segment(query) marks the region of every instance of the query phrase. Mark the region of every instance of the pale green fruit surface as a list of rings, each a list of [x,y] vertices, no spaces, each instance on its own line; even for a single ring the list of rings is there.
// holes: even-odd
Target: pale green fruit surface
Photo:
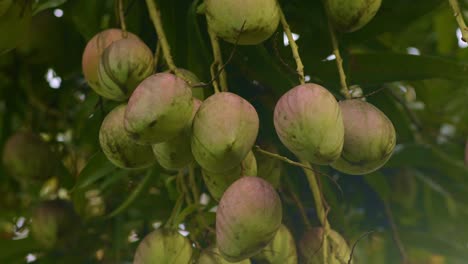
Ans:
[[[243,30],[239,38],[238,44],[243,45],[256,45],[268,39],[277,29],[280,19],[279,7],[276,0],[245,0],[241,1],[237,0],[205,0],[205,12],[209,26],[218,36],[231,43],[236,43],[238,36],[243,24],[245,23]]]
[[[292,152],[299,157],[315,164],[319,164],[323,165],[331,163],[339,157],[342,151],[344,136],[344,128],[342,114],[338,103],[332,94],[320,85],[308,83],[309,84],[300,85],[290,90],[280,98],[275,107],[274,114],[274,123],[275,129],[282,143]]]
[[[36,208],[34,210],[31,219],[31,233],[35,240],[39,242],[40,245],[46,248],[52,248],[59,243],[66,244],[68,238],[72,237],[73,233],[73,227],[78,223],[78,218],[70,204],[62,200],[52,200],[43,202]]]
[[[99,134],[99,138],[101,149],[109,160],[118,167],[123,168],[143,168],[148,167],[155,163],[155,158],[150,146],[140,145],[136,144],[127,134],[124,129],[123,122],[124,124],[124,114],[126,109],[126,105],[120,105],[112,110],[105,118],[101,126]]]
[[[396,133],[392,122],[376,107],[366,102],[355,99],[353,100],[347,100],[340,102],[345,128],[345,137],[343,150],[340,158],[332,164],[332,167],[344,173],[355,175],[360,175],[370,173],[382,167],[388,160],[393,152],[396,142]]]
[[[226,190],[231,184],[243,176],[257,176],[257,166],[255,157],[252,151],[250,151],[240,165],[233,168],[229,170],[221,172],[211,172],[206,170],[202,168],[202,173],[205,184],[210,193],[215,200],[219,201]]]
[[[97,92],[102,96],[111,100],[122,101],[126,100],[143,80],[152,74],[154,66],[152,51],[148,48],[144,42],[138,39],[128,37],[114,42],[104,50],[100,60],[98,69],[99,85],[100,89]]]
[[[193,130],[191,143],[193,156],[197,162],[202,168],[211,172],[222,172],[232,169],[240,164],[252,147],[257,137],[259,126],[259,117],[254,107],[247,101],[241,97],[235,94],[227,92],[222,92],[211,96],[204,101],[196,115],[193,122]]]
[[[283,225],[281,225],[274,238],[273,241],[260,251],[261,252],[252,258],[261,264],[297,264],[298,262],[297,254],[296,249],[296,245],[293,237],[287,227]]]
[[[219,251],[216,247],[210,247],[210,248],[203,250],[197,262],[197,264],[251,264],[251,261],[248,259],[243,260],[239,262],[229,262],[223,258]]]
[[[357,30],[365,26],[375,16],[379,9],[381,5],[382,0],[325,0],[325,5],[328,10],[329,15],[333,25],[338,30],[344,32],[352,32]]]
[[[190,121],[192,116],[193,108],[192,92],[190,86],[183,80],[171,73],[159,73],[150,76],[141,83],[135,90],[129,100],[125,116],[124,126],[129,135],[140,144],[153,144],[163,142],[174,138],[182,132]]]
[[[192,253],[192,247],[190,241],[175,230],[157,229],[149,234],[142,240],[138,246],[134,257],[133,264],[187,264],[191,263]]]
[[[278,229],[280,228],[282,219],[282,205],[279,197],[275,190],[269,183],[262,179],[257,177],[242,177],[229,187],[223,195],[219,203],[216,215],[216,233],[217,247],[224,258],[229,261],[240,261],[251,257],[255,255],[272,241]]]
[[[200,83],[200,81],[198,77],[195,74],[188,70],[182,68],[178,68],[179,72],[184,80],[188,81],[189,85],[192,86]],[[205,98],[205,89],[204,89],[200,87],[194,87],[196,88],[192,88],[192,93],[193,97],[199,100],[203,101]]]
[[[95,35],[87,44],[83,53],[82,60],[82,70],[85,78],[91,88],[98,94],[106,98],[104,91],[99,82],[99,66],[101,57],[107,47],[108,47],[114,42],[123,39],[122,31],[119,29],[107,29]],[[140,40],[137,36],[127,31],[127,39]]]
[[[17,132],[10,137],[6,142],[4,146],[3,155],[2,159],[4,168],[9,175],[22,183],[27,184],[36,181],[42,182],[53,176],[56,171],[59,160],[50,149],[48,144],[42,140],[39,136],[30,132]]]
[[[324,230],[320,227],[316,227],[306,232],[305,234],[299,243],[298,248],[300,255],[300,264],[320,264],[324,263],[333,264],[347,264],[351,253],[351,251],[347,243],[341,235],[334,230],[330,230],[327,238],[328,244],[328,258],[327,262],[324,258],[322,247],[323,243],[322,242],[324,234]]]
[[[194,97],[193,106],[192,118],[187,124],[186,129],[181,132],[178,136],[174,138],[164,142],[155,144],[152,145],[153,151],[159,164],[164,168],[170,170],[180,169],[186,166],[194,160],[191,149],[191,127],[193,119],[200,106],[202,102]]]

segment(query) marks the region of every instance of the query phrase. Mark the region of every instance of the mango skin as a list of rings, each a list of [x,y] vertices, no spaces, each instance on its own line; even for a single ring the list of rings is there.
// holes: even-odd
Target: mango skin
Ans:
[[[377,170],[383,166],[392,155],[396,142],[396,133],[392,122],[376,107],[366,102],[355,99],[353,100],[346,100],[339,103],[343,116],[345,131],[343,151],[340,158],[331,165],[335,169],[342,172],[353,175],[358,175],[367,174]]]
[[[202,175],[206,186],[208,190],[212,196],[216,201],[219,201],[226,190],[230,185],[243,176],[257,176],[257,165],[255,157],[252,151],[250,151],[240,165],[235,167],[234,168],[224,172],[211,172],[206,170],[202,168]]]
[[[162,167],[168,170],[172,170],[181,169],[189,164],[194,160],[191,149],[191,130],[193,119],[195,115],[202,103],[199,99],[193,98],[193,109],[192,116],[191,120],[187,123],[186,127],[179,135],[174,138],[164,142],[151,145],[157,160]]]
[[[243,45],[256,45],[261,43],[273,35],[277,28],[280,20],[279,6],[276,0],[246,0],[242,1],[234,0],[205,0],[205,13],[209,27],[220,37],[226,41],[235,44],[243,24],[245,23],[242,33],[239,38],[238,44]]]
[[[99,81],[99,66],[101,57],[105,50],[113,43],[123,38],[122,31],[119,29],[107,29],[95,35],[87,44],[83,53],[82,58],[82,70],[85,78],[91,88],[98,94],[103,97],[107,98],[108,94],[101,85]],[[137,36],[127,31],[127,39],[140,40]],[[109,100],[115,96],[110,96]]]
[[[4,146],[2,161],[3,161],[3,165],[7,173],[21,183],[26,185],[35,182],[42,183],[47,179],[51,177],[56,173],[59,160],[49,147],[50,146],[37,135],[30,132],[17,132],[8,138]]]
[[[149,234],[142,240],[138,246],[134,257],[133,264],[153,264],[168,263],[187,264],[191,263],[192,253],[193,255],[191,242],[185,237],[180,234],[175,230],[163,229],[157,229]]]
[[[239,262],[229,262],[223,258],[216,247],[211,247],[202,251],[199,258],[197,262],[197,264],[251,264],[251,261],[248,259],[243,260]]]
[[[101,126],[99,134],[99,138],[101,149],[109,160],[115,165],[120,168],[133,169],[148,167],[155,163],[155,158],[150,146],[138,145],[128,136],[124,129],[123,122],[124,124],[124,114],[127,106],[123,104],[113,109],[105,118]]]
[[[324,165],[329,164],[339,158],[343,147],[344,133],[344,127],[342,115],[339,105],[333,95],[327,90],[321,86],[316,84],[309,83],[295,87],[283,95],[276,104],[274,112],[274,123],[275,129],[282,143],[292,152],[299,157],[315,164]]]
[[[216,215],[216,233],[217,247],[224,258],[230,262],[241,261],[255,255],[271,242],[281,225],[282,217],[282,205],[279,197],[275,190],[269,183],[262,179],[257,177],[242,177],[229,187],[223,195],[219,203]]]
[[[153,73],[154,64],[152,51],[144,42],[138,39],[128,37],[114,42],[104,50],[99,63],[98,72],[99,83],[101,88],[100,93],[103,97],[117,101],[123,101],[127,99],[141,82]]]
[[[262,264],[297,264],[298,260],[294,238],[286,226],[281,225],[274,238],[272,242],[267,246],[261,250],[259,254],[254,256],[253,258],[257,263]]]
[[[193,156],[199,165],[204,169],[211,172],[223,172],[232,169],[240,164],[247,154],[252,148],[258,134],[259,126],[259,117],[254,107],[247,101],[241,97],[235,94],[227,92],[221,92],[211,96],[204,101],[196,115],[193,122],[193,130],[191,143]]]
[[[298,247],[300,258],[300,263],[305,264],[317,264],[321,263],[336,264],[344,264],[348,263],[351,252],[351,250],[348,245],[344,238],[338,233],[330,228],[327,240],[328,244],[328,254],[329,258],[327,263],[324,259],[322,248],[323,243],[322,242],[324,234],[324,229],[321,227],[316,227],[306,232],[300,241]]]
[[[37,207],[34,209],[31,220],[31,233],[34,238],[42,247],[50,249],[56,246],[62,247],[69,243],[75,232],[72,230],[77,230],[76,227],[79,219],[73,209],[72,205],[63,200],[51,200],[43,202]]]
[[[182,132],[190,121],[192,116],[193,104],[191,88],[185,81],[171,73],[157,73],[144,80],[135,90],[129,100],[125,116],[124,127],[130,137],[140,144],[154,144],[166,141],[176,137],[180,133]]]
[[[325,0],[325,7],[328,11],[329,18],[334,26],[338,31],[345,32],[353,32],[359,30],[371,21],[378,11],[381,5],[382,0]]]

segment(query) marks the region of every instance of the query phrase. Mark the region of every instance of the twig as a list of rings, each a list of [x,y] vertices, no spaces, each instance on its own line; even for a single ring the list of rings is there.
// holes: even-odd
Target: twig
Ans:
[[[243,33],[246,21],[245,20],[240,30],[236,39],[236,41],[228,59],[221,67],[218,67],[217,73],[215,73],[213,78],[213,72],[212,75],[212,79],[207,83],[203,83],[203,82],[190,86],[193,88],[200,88],[207,87],[210,85],[215,83],[223,72],[224,72],[225,67],[230,63],[233,58],[238,45],[239,40],[242,33]],[[214,67],[214,63],[213,62],[212,67]]]
[[[188,188],[186,184],[187,183],[185,180],[185,175],[183,170],[179,170],[179,174],[177,175],[182,191],[184,194],[187,205],[189,205],[193,204],[192,198],[190,195]]]
[[[170,216],[167,221],[165,225],[166,228],[173,227],[173,222],[180,209],[180,208],[182,205],[184,197],[184,195],[185,194],[181,193],[178,198],[175,204]]]
[[[385,86],[385,85],[380,88],[373,91],[367,94],[365,94],[361,96],[357,97],[353,97],[353,99],[360,99],[369,97],[374,95],[388,88],[390,86]]]
[[[191,187],[191,190],[194,198],[195,204],[197,204],[199,203],[200,195],[197,185],[197,183],[195,179],[194,166],[195,165],[191,164],[189,166],[189,179]]]
[[[175,73],[178,77],[182,76],[180,73],[173,60],[170,49],[170,46],[167,40],[162,23],[160,12],[154,0],[146,0],[147,8],[148,6],[148,11],[156,31],[159,41],[161,45],[163,56],[168,66],[170,71]]]
[[[304,207],[295,192],[290,189],[292,187],[288,187],[288,192],[291,196],[299,210],[301,216],[305,225],[308,230],[312,229],[312,227],[305,211]]]
[[[329,32],[333,48],[333,52],[336,58],[336,62],[339,74],[341,86],[341,92],[346,99],[351,99],[351,95],[348,88],[346,80],[346,75],[343,68],[343,60],[340,53],[338,41],[336,35],[336,33],[331,22],[329,18],[328,19],[328,24]]]
[[[273,48],[275,52],[276,57],[277,56],[281,63],[285,68],[296,76],[299,76],[299,73],[294,69],[287,63],[286,62],[281,55],[278,46],[278,37],[280,33],[278,31],[275,35],[273,42]]]
[[[161,45],[160,41],[158,41],[156,47],[154,57],[154,69],[157,73],[157,71],[159,60],[160,55],[161,51]]]
[[[122,32],[123,39],[128,37],[128,34],[125,20],[124,7],[123,0],[118,0],[119,12],[119,18],[121,26]]]
[[[375,232],[376,231],[372,230],[370,231],[369,231],[361,235],[356,241],[353,245],[351,250],[348,262],[348,264],[351,264],[352,262],[352,260],[354,253],[355,248],[359,241],[371,234]]]
[[[462,34],[462,38],[461,39],[465,42],[467,42],[468,40],[468,29],[465,23],[462,12],[461,12],[458,0],[449,0],[449,3],[453,10],[454,14],[455,17],[460,29]]]
[[[408,257],[406,253],[405,249],[399,235],[398,229],[394,221],[392,212],[390,206],[388,202],[384,201],[385,212],[386,212],[390,225],[392,232],[392,236],[397,247],[399,251],[402,261],[402,263],[408,263]]]
[[[325,176],[331,180],[343,196],[343,192],[341,187],[333,177],[331,177],[331,176],[316,170],[309,166],[307,166],[299,162],[294,161],[286,157],[279,155],[280,154],[270,152],[263,149],[259,146],[255,144],[254,149],[254,150],[270,157],[277,159],[294,166],[300,167],[304,169],[310,170],[317,174]]]
[[[281,21],[283,28],[283,29],[287,36],[293,55],[294,59],[295,59],[297,68],[297,72],[299,76],[299,80],[301,84],[304,84],[305,82],[304,70],[304,66],[301,59],[299,54],[298,47],[292,35],[289,25],[281,8],[280,9],[280,13]]]

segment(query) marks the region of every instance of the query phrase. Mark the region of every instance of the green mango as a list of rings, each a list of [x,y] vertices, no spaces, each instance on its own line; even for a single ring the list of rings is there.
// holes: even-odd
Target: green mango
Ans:
[[[378,11],[381,5],[382,0],[324,0],[325,7],[331,21],[333,25],[338,31],[345,32],[353,32],[363,27],[371,21]]]

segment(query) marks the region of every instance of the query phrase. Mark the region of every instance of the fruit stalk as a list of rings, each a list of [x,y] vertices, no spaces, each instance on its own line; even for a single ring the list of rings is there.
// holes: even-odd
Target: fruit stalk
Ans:
[[[221,91],[225,91],[224,92],[228,91],[226,73],[224,69],[223,68],[223,63],[222,58],[221,49],[219,45],[218,38],[216,35],[208,25],[208,32],[210,37],[210,41],[212,46],[214,60],[211,66],[211,76],[212,76],[215,93],[219,92],[219,86],[221,87]],[[216,79],[218,74],[219,71],[219,85]]]
[[[305,83],[304,68],[301,58],[299,54],[298,47],[294,39],[288,23],[283,12],[281,8],[280,9],[280,18],[282,26],[284,31],[287,36],[293,55],[294,59],[295,59],[297,68],[296,69],[297,73],[299,76],[300,85]]]
[[[328,260],[328,242],[327,240],[330,228],[330,225],[327,219],[327,214],[322,198],[323,196],[319,187],[314,171],[312,170],[303,169],[307,177],[308,182],[314,198],[316,210],[318,218],[324,229],[324,234],[322,248],[324,260]],[[312,167],[309,162],[301,159],[301,163],[308,167]]]
[[[122,32],[122,34],[123,38],[127,38],[128,34],[127,33],[127,29],[125,19],[124,7],[123,0],[118,0],[119,12],[119,18],[121,26]]]
[[[331,42],[332,42],[333,52],[336,58],[335,58],[339,74],[341,86],[341,92],[346,99],[350,99],[352,98],[348,88],[346,79],[346,75],[343,68],[343,60],[340,53],[338,40],[337,39],[336,32],[332,24],[330,19],[328,17],[328,25]]]
[[[457,0],[449,0],[449,3],[452,9],[453,9],[454,15],[459,26],[461,31],[462,37],[461,39],[466,43],[468,43],[468,29],[465,23],[462,12],[461,12],[459,4]]]
[[[158,38],[159,42],[161,43],[161,47],[163,54],[163,56],[168,66],[170,71],[175,73],[177,76],[181,76],[173,60],[170,49],[170,46],[168,42],[163,28],[161,19],[160,12],[154,0],[146,0],[147,5],[149,14],[155,28]]]

